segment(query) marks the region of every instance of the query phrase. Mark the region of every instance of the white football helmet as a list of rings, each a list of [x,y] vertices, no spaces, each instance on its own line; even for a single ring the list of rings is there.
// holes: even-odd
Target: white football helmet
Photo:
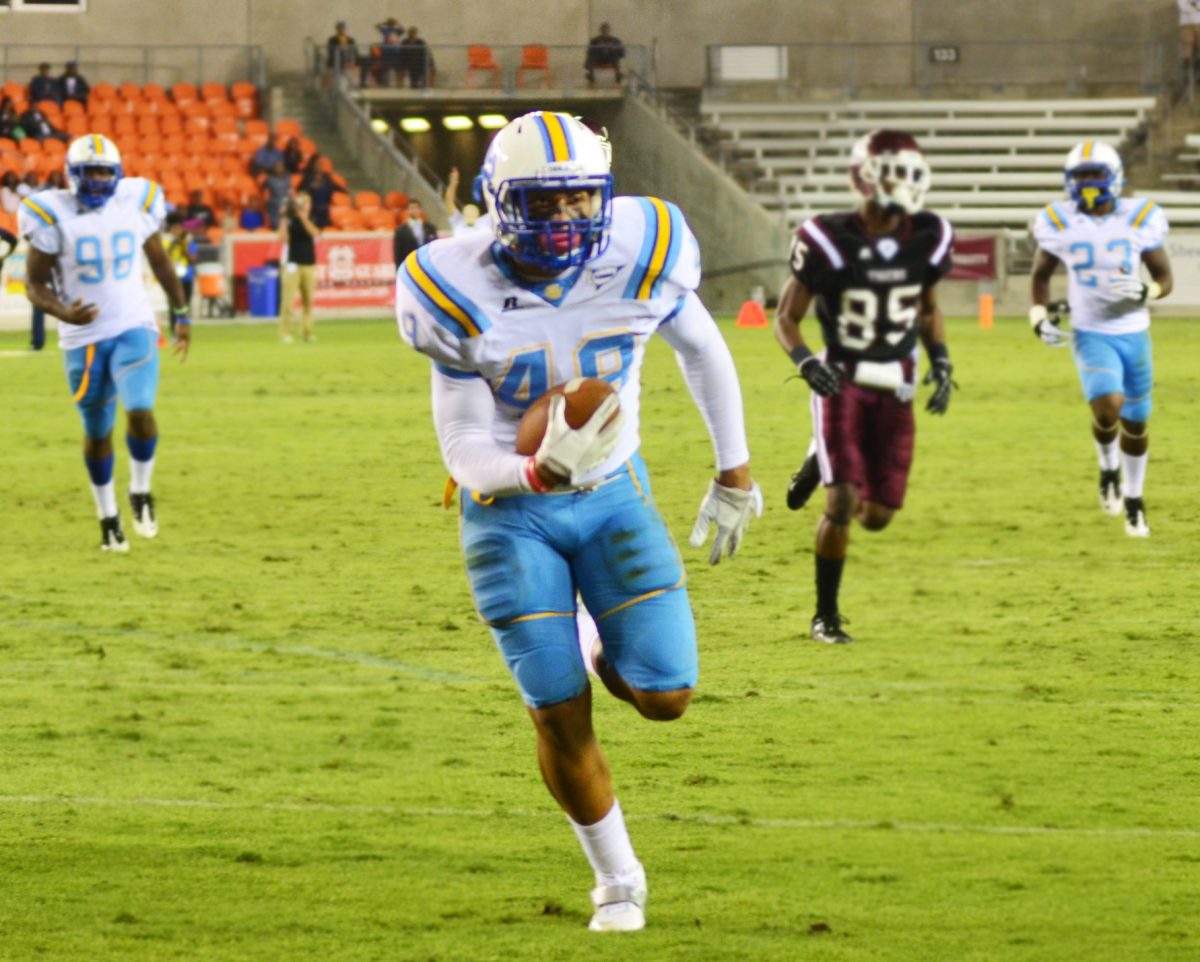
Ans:
[[[512,120],[496,134],[488,149],[478,183],[498,241],[518,262],[556,273],[584,263],[600,255],[607,247],[612,218],[612,182],[608,155],[599,137],[569,114],[537,110]],[[586,192],[590,198],[590,213],[571,218],[530,209],[530,199],[557,192]]]
[[[65,161],[65,174],[71,191],[85,207],[100,208],[112,197],[123,174],[120,152],[114,143],[102,135],[88,134],[73,141],[68,148]],[[112,176],[103,178],[89,177],[87,171],[98,168],[112,170]]]
[[[1113,147],[1100,141],[1089,140],[1076,145],[1068,154],[1064,167],[1064,186],[1067,193],[1081,211],[1090,211],[1109,201],[1114,201],[1120,197],[1126,182],[1121,157]]]
[[[866,135],[856,142],[851,151],[849,167],[852,189],[865,199],[874,201],[885,209],[893,208],[912,215],[922,208],[931,181],[931,170],[915,139],[907,133],[890,130],[876,130]]]

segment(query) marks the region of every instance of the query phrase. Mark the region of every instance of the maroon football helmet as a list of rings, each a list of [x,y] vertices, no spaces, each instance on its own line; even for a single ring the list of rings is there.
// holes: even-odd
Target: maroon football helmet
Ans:
[[[876,130],[862,137],[852,148],[849,167],[852,187],[863,199],[872,200],[884,208],[896,208],[910,215],[921,209],[930,183],[930,169],[915,139],[907,133],[891,130]]]

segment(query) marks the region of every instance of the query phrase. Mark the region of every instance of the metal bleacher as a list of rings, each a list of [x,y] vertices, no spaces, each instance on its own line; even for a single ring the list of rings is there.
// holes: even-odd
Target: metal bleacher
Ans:
[[[1039,209],[1062,194],[1062,161],[1072,146],[1089,137],[1101,139],[1120,149],[1141,133],[1158,107],[1152,96],[1096,99],[864,101],[832,103],[798,102],[791,103],[703,101],[699,113],[716,138],[725,162],[745,175],[751,195],[767,209],[780,212],[791,226],[811,215],[846,208],[851,202],[846,166],[851,147],[864,133],[883,127],[906,130],[917,138],[934,172],[926,205],[949,218],[958,228],[1005,228],[1022,232]],[[1152,196],[1166,207],[1173,223],[1200,224],[1199,194],[1154,191]]]

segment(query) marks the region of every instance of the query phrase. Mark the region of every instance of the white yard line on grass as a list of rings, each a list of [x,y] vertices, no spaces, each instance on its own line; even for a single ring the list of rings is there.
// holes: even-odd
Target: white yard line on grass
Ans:
[[[1016,836],[1047,836],[1113,838],[1200,838],[1200,828],[1100,827],[1094,828],[1059,826],[977,825],[894,821],[887,819],[864,820],[775,818],[666,812],[626,814],[630,820],[674,822],[720,827],[745,827],[769,829],[879,831],[910,833]],[[318,802],[238,803],[201,799],[165,799],[145,797],[109,798],[78,796],[28,796],[0,795],[0,805],[69,806],[176,808],[228,811],[292,812],[377,815],[405,818],[499,819],[518,818],[562,820],[561,812],[549,809],[536,811],[517,809],[497,810],[364,805],[342,805]]]

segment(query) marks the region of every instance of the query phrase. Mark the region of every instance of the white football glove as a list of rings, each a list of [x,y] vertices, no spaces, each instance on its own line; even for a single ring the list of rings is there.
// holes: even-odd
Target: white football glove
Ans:
[[[689,538],[692,547],[701,547],[706,540],[711,523],[715,522],[717,527],[709,559],[710,566],[718,564],[727,546],[730,559],[736,554],[752,516],[761,517],[763,510],[763,500],[761,490],[757,482],[748,490],[724,486],[713,479],[702,502],[696,522]]]
[[[563,395],[554,396],[550,402],[546,432],[534,458],[535,464],[574,484],[590,471],[602,464],[614,450],[619,440],[624,422],[623,412],[619,411],[619,397],[614,393],[603,401],[584,425],[577,429],[571,428],[565,417],[566,399]],[[605,424],[615,411],[616,415],[610,424]]]
[[[1029,319],[1034,332],[1045,344],[1051,347],[1063,347],[1069,345],[1071,341],[1071,336],[1070,332],[1062,330],[1058,323],[1058,318],[1050,319],[1046,307],[1042,305],[1035,305],[1030,308]]]
[[[1134,301],[1138,304],[1143,304],[1149,299],[1153,299],[1159,296],[1161,289],[1156,282],[1144,283],[1137,274],[1113,273],[1108,276],[1108,290],[1115,298]]]

